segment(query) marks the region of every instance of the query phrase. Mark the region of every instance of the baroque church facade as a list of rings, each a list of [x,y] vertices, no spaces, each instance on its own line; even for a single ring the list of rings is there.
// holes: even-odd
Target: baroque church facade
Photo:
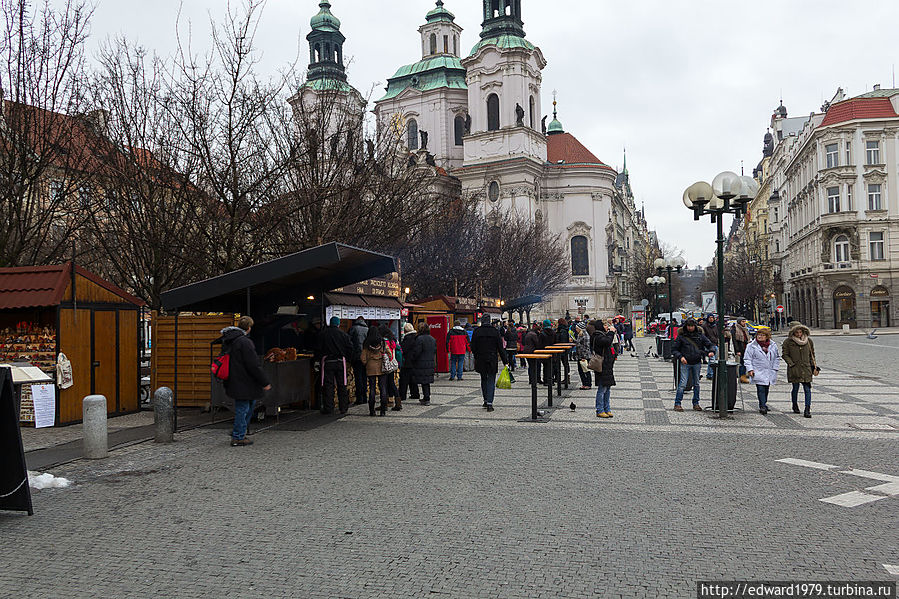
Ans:
[[[422,59],[398,69],[388,80],[384,96],[375,101],[374,113],[379,127],[393,127],[402,134],[411,157],[431,165],[454,181],[452,187],[479,201],[484,212],[514,211],[547,228],[550,234],[560,236],[567,250],[569,278],[566,286],[534,310],[535,315],[555,316],[584,314],[603,316],[629,311],[631,303],[641,301],[631,296],[630,268],[634,252],[647,251],[646,242],[650,237],[643,213],[636,209],[626,169],[621,173],[601,161],[561,125],[555,100],[550,124],[542,111],[542,72],[548,63],[541,50],[526,38],[522,16],[522,0],[483,0],[484,17],[478,43],[467,53],[462,50],[462,30],[442,0],[438,0],[419,29]],[[316,23],[332,29],[325,38],[339,41],[340,50],[317,56],[313,48],[310,69],[316,88],[324,84],[320,76],[334,70],[343,73],[343,38],[331,15],[329,2],[320,2],[321,11],[314,19],[310,42],[329,43],[316,32]],[[346,86],[345,76],[334,84]]]

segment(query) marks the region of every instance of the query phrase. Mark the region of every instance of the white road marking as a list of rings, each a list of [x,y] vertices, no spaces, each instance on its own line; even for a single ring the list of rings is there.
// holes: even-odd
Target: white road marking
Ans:
[[[847,470],[841,470],[842,473],[863,477],[875,480],[892,483],[899,482],[899,476],[890,475],[858,469],[851,468]]]
[[[844,507],[855,507],[890,497],[899,497],[899,476],[852,468],[842,468],[837,466],[799,459],[791,458],[775,460],[779,462],[815,469],[823,470],[865,478],[882,482],[883,484],[872,486],[865,489],[877,494],[866,493],[861,491],[853,491],[830,497],[820,499],[820,501]]]
[[[880,495],[872,495],[857,491],[854,491],[818,500],[820,501],[830,503],[844,507],[854,507],[882,499],[886,499],[886,496]]]
[[[897,565],[883,564],[885,568],[890,574],[894,575],[899,576],[899,565]]]
[[[839,466],[832,465],[799,459],[792,458],[778,459],[775,461],[789,464],[823,470],[832,470],[839,469]]]

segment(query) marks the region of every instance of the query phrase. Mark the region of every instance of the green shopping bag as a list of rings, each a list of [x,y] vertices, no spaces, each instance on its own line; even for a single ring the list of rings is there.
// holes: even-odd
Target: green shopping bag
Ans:
[[[500,389],[511,389],[511,377],[510,372],[508,367],[504,367],[503,371],[500,374],[496,384],[496,387]]]

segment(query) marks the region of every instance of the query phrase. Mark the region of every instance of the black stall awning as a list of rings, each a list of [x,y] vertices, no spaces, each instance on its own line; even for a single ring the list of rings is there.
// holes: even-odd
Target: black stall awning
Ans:
[[[542,296],[538,295],[529,295],[514,299],[506,303],[504,307],[505,311],[513,311],[522,308],[526,308],[542,302],[543,300]]]
[[[318,299],[325,292],[396,271],[396,262],[394,257],[338,243],[330,243],[202,281],[164,292],[161,297],[164,309],[169,312],[275,313],[278,307],[295,304],[312,294]]]

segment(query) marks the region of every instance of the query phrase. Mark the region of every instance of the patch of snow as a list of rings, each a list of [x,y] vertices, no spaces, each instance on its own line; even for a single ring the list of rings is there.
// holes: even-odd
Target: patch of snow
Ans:
[[[30,487],[37,490],[52,488],[64,488],[68,487],[73,483],[68,479],[54,476],[48,473],[40,473],[29,471],[28,473],[29,483]]]

